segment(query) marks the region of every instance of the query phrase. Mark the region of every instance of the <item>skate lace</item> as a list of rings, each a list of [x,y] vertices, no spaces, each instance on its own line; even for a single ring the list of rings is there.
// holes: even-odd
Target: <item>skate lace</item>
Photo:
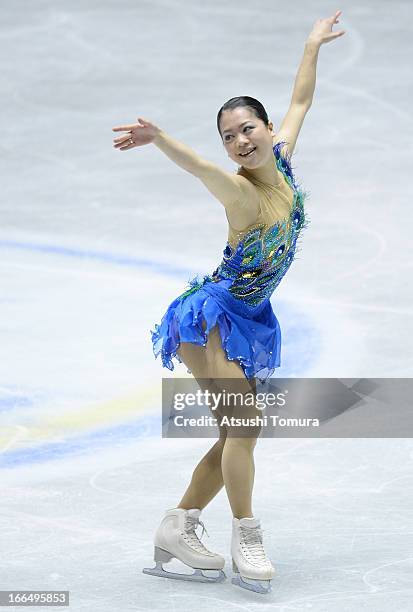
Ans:
[[[201,539],[205,531],[209,538],[209,535],[202,521],[195,517],[187,516],[185,519],[185,527],[184,525],[185,538],[188,543],[198,551],[203,552],[210,552],[199,539],[195,531],[200,524],[202,527]]]
[[[263,530],[258,527],[251,528],[240,526],[241,538],[241,545],[247,547],[248,552],[257,560],[260,561],[267,561],[268,559],[263,546],[263,535],[262,537]]]

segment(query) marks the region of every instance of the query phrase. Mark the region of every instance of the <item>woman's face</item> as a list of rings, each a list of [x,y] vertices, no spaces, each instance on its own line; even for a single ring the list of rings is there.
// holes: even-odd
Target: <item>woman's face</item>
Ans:
[[[245,107],[239,107],[232,110],[223,111],[220,121],[220,127],[223,143],[229,157],[238,164],[250,169],[256,168],[265,164],[273,153],[273,143],[272,132],[273,124],[270,122],[268,126],[249,109]]]

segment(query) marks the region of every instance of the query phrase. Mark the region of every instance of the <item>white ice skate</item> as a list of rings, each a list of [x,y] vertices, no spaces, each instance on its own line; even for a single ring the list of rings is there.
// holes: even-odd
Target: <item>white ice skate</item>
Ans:
[[[263,545],[262,531],[260,527],[260,521],[256,518],[233,518],[232,538],[231,547],[233,570],[236,575],[232,579],[232,583],[246,589],[259,593],[267,593],[271,591],[271,580],[275,573],[275,569],[266,554]]]
[[[167,511],[155,535],[154,559],[156,563],[155,567],[142,569],[144,573],[162,577],[200,582],[222,582],[226,577],[222,569],[226,561],[222,556],[210,552],[199,539],[195,531],[199,524],[203,529],[201,537],[206,530],[199,518],[202,510],[196,509],[185,510],[178,507]],[[194,569],[195,573],[187,574],[167,571],[161,565],[175,558]],[[212,575],[203,572],[213,570]]]

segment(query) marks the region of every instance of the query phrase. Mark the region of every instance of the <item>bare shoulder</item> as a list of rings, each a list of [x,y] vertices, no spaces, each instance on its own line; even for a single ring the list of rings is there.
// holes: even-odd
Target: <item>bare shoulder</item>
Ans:
[[[245,197],[246,202],[250,203],[250,202],[254,204],[259,202],[259,194],[258,190],[254,184],[246,177],[239,173],[236,173],[235,176],[236,179],[239,183],[243,193]]]
[[[236,174],[235,177],[240,186],[243,196],[240,201],[226,207],[227,218],[232,228],[238,231],[242,231],[256,222],[260,208],[260,195],[255,185],[245,177],[240,174]]]
[[[238,210],[250,211],[250,215],[257,209],[259,200],[257,191],[250,181],[246,178],[232,172],[230,172],[209,161],[203,160],[199,167],[196,175],[204,184],[207,188],[227,210]]]

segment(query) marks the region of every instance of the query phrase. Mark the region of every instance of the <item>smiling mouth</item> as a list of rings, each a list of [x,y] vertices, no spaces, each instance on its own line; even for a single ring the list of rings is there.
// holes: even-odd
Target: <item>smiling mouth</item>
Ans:
[[[245,158],[246,157],[247,157],[253,153],[256,149],[256,147],[254,147],[254,148],[247,152],[243,154],[241,153],[239,154],[240,156]]]

